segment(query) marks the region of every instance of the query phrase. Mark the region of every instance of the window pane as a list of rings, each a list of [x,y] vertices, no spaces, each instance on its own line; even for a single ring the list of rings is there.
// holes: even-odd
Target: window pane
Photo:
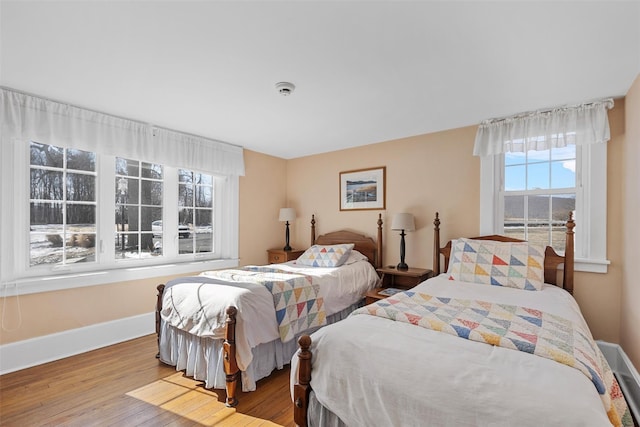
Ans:
[[[71,228],[72,226],[82,227],[82,232],[89,232],[96,233],[96,205],[73,204],[69,204],[66,209],[67,213],[67,226]]]
[[[552,160],[559,160],[576,159],[576,145],[569,145],[561,148],[555,148],[552,150],[551,157]]]
[[[125,205],[125,230],[130,232],[135,231],[140,231],[139,225],[139,221],[138,214],[139,211],[137,206],[131,206]]]
[[[505,168],[505,191],[510,191],[525,190],[525,176],[526,170],[525,166],[509,166]]]
[[[529,165],[527,171],[528,174],[527,179],[527,190],[540,189],[549,189],[550,185],[549,180],[549,165],[548,161],[543,163],[537,163]]]
[[[123,203],[137,203],[139,196],[139,180],[134,178],[124,178],[120,177],[115,179],[115,189],[116,203],[120,204]]]
[[[515,238],[524,239],[525,235],[525,220],[524,216],[525,196],[504,196],[504,234]]]
[[[80,150],[72,149],[67,149],[67,169],[79,170],[84,171],[95,171],[96,157],[95,153]]]
[[[71,173],[67,173],[67,179],[66,181],[67,185],[67,201],[96,201],[95,187],[95,176],[82,174]]]
[[[212,187],[198,186],[195,189],[195,207],[212,207],[213,199],[213,191]]]
[[[153,231],[153,223],[156,222],[155,230],[162,229],[162,225],[161,220],[158,228],[157,218],[162,218],[162,208],[158,207],[144,207],[144,206],[140,208],[141,214],[141,231]]]
[[[63,200],[63,171],[56,171],[37,169],[31,169],[30,188],[30,198],[40,200]]]
[[[50,145],[42,144],[34,142],[30,142],[30,164],[32,165],[45,166],[57,168],[62,168],[64,165],[64,149]]]
[[[505,153],[505,165],[507,166],[520,164],[524,164],[526,161],[526,154],[524,153],[514,152],[512,153]]]
[[[213,212],[211,209],[196,209],[196,222],[194,227],[196,238],[195,247],[195,251],[199,253],[206,252],[213,252],[213,230],[212,226]]]
[[[116,158],[116,174],[135,177],[139,177],[139,163],[138,161],[120,158]]]
[[[210,175],[196,173],[195,176],[195,183],[198,184],[208,186],[212,186],[213,184],[213,177]]]
[[[549,220],[550,196],[528,196],[528,213],[526,223],[527,231],[526,235],[529,242],[543,246],[549,245],[550,239],[550,222]]]
[[[53,225],[55,224],[60,225],[60,231],[62,231],[63,218],[63,203],[46,203],[32,202],[30,205],[30,221],[32,230],[38,225]]]
[[[536,151],[532,150],[527,152],[527,163],[548,162],[550,159],[550,151],[548,150]]]
[[[194,206],[193,195],[193,185],[188,185],[180,184],[178,188],[178,207],[190,207]]]
[[[573,188],[576,186],[575,173],[576,162],[574,158],[573,160],[557,161],[551,163],[551,188],[555,189],[562,188]]]
[[[180,183],[193,183],[193,174],[190,170],[179,169],[178,174],[178,178]]]
[[[213,252],[213,244],[212,233],[196,233],[195,252],[200,253]]]
[[[156,179],[161,180],[163,177],[163,169],[162,165],[155,164],[142,162],[142,178]]]
[[[185,208],[181,208],[178,213],[179,217],[179,224],[187,225],[191,223],[193,223],[194,209]]]
[[[66,259],[78,262],[79,260],[86,261],[95,261],[95,245],[96,239],[95,210],[95,206],[72,206],[75,208],[83,208],[84,211],[92,211],[84,216],[93,217],[94,221],[85,223],[72,223],[68,222],[66,237]],[[71,216],[78,216],[77,212]],[[66,216],[69,216],[69,208]]]
[[[141,204],[152,205],[162,205],[162,195],[163,183],[158,181],[141,180]]]

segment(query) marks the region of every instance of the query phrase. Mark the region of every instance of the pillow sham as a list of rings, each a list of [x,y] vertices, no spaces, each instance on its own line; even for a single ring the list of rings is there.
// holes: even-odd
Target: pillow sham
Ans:
[[[449,279],[454,280],[514,288],[526,290],[541,290],[544,280],[544,250],[541,246],[524,242],[503,242],[487,240],[476,240],[463,238],[453,241],[448,271]]]
[[[315,267],[339,267],[347,260],[355,244],[337,244],[335,245],[313,245],[308,249],[297,259],[297,263],[301,265]]]

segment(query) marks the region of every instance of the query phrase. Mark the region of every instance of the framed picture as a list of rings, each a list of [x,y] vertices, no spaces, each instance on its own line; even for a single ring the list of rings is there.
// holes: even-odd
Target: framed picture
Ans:
[[[385,189],[386,167],[378,167],[374,168],[348,171],[339,173],[340,187],[340,210],[357,210],[380,209],[385,209]]]

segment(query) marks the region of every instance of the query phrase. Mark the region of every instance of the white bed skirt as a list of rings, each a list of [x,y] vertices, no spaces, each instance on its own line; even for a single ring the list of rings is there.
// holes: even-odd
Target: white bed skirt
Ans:
[[[204,381],[206,388],[224,389],[226,384],[223,360],[223,339],[202,338],[171,326],[161,321],[159,346],[160,360],[168,365],[175,366],[177,371],[185,371],[186,375],[200,381]],[[284,365],[289,364],[298,347],[297,342],[299,335],[296,338],[285,343],[277,340],[262,344],[252,349],[253,359],[247,370],[241,372],[242,391],[255,391],[257,381],[268,376],[275,369],[282,369]],[[363,306],[363,300],[339,312],[327,317],[327,324],[334,323],[345,318],[358,307]],[[320,328],[315,328],[303,332],[309,334]]]

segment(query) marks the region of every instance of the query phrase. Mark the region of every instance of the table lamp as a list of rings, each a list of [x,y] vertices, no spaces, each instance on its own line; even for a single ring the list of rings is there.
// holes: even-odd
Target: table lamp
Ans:
[[[414,231],[415,227],[414,218],[412,214],[406,213],[398,213],[393,216],[391,228],[393,230],[401,230],[400,237],[401,235],[400,250],[400,262],[397,266],[397,270],[407,270],[408,266],[405,262],[405,231]]]
[[[289,221],[293,221],[296,217],[295,209],[291,208],[281,208],[279,214],[279,221],[283,221],[286,222],[286,234],[285,232],[286,239],[286,243],[284,249],[286,251],[291,251],[292,249],[289,243],[290,239],[289,226]]]

